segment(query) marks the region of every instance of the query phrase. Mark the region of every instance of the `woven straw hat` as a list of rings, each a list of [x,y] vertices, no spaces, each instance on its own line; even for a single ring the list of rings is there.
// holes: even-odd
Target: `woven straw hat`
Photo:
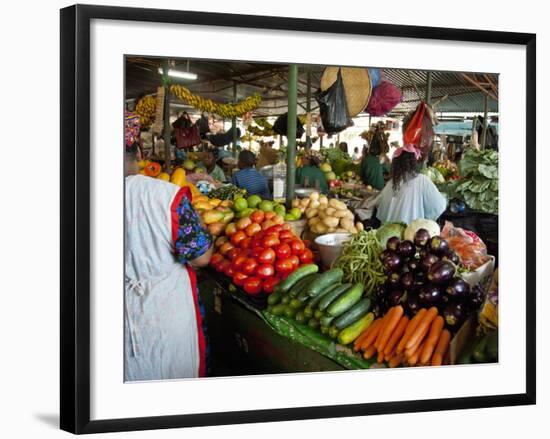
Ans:
[[[341,67],[342,77],[346,94],[346,99],[348,108],[349,116],[354,117],[367,107],[371,92],[371,82],[369,73],[367,68],[349,67]],[[324,91],[330,87],[336,80],[339,67],[326,67],[321,78],[320,88]]]

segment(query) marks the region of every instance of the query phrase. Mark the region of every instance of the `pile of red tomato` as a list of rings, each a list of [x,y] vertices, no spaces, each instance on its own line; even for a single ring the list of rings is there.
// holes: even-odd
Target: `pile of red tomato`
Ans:
[[[237,222],[235,228],[226,229],[226,236],[219,237],[215,242],[216,252],[212,257],[210,263],[218,272],[222,272],[231,278],[234,284],[243,288],[245,292],[251,295],[256,295],[263,292],[268,294],[272,292],[275,286],[301,265],[311,263],[313,259],[313,253],[308,247],[308,243],[303,241],[292,232],[289,224],[272,224],[271,220],[265,220],[260,214],[249,218],[243,218]]]

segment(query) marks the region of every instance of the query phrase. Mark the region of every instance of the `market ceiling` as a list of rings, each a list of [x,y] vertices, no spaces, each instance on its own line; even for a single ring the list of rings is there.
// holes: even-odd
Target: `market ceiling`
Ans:
[[[231,102],[233,98],[233,88],[236,83],[238,101],[257,92],[262,96],[262,104],[253,114],[260,116],[279,115],[286,112],[287,102],[287,76],[288,68],[285,64],[207,60],[192,60],[181,59],[173,61],[173,69],[185,71],[189,64],[189,70],[197,75],[197,80],[171,79],[176,82],[188,87],[192,92],[219,102]],[[432,86],[431,101],[438,113],[457,112],[483,112],[485,96],[488,96],[488,112],[498,112],[498,74],[447,72],[432,72]],[[135,99],[141,95],[155,93],[161,78],[158,70],[161,64],[161,58],[149,57],[126,57],[126,99]],[[427,71],[399,69],[383,69],[385,78],[400,88],[403,95],[402,101],[389,115],[399,117],[414,109],[426,93]],[[325,66],[311,65],[299,67],[298,88],[298,114],[305,113],[307,93],[307,70],[311,70],[312,95],[319,86],[321,77]],[[317,107],[317,103],[312,96],[311,107],[314,112]],[[183,107],[184,103],[173,97],[175,102]]]

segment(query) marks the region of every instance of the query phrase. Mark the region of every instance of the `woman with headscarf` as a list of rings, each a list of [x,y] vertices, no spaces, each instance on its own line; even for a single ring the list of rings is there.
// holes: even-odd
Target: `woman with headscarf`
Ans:
[[[389,222],[400,222],[409,223],[414,220],[421,218],[437,220],[446,208],[446,200],[429,178],[418,172],[418,161],[421,155],[420,151],[412,145],[406,145],[394,151],[391,170],[391,178],[381,192],[376,216],[382,223]]]

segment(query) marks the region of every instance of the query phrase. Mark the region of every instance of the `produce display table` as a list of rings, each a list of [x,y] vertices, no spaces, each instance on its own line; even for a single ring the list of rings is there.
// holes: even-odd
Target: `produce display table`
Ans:
[[[222,376],[327,371],[368,368],[372,364],[350,350],[336,344],[315,330],[283,317],[274,316],[261,310],[261,307],[250,303],[239,290],[229,291],[229,285],[226,278],[209,269],[199,271],[199,291],[205,307],[208,336],[211,349],[211,375]]]

